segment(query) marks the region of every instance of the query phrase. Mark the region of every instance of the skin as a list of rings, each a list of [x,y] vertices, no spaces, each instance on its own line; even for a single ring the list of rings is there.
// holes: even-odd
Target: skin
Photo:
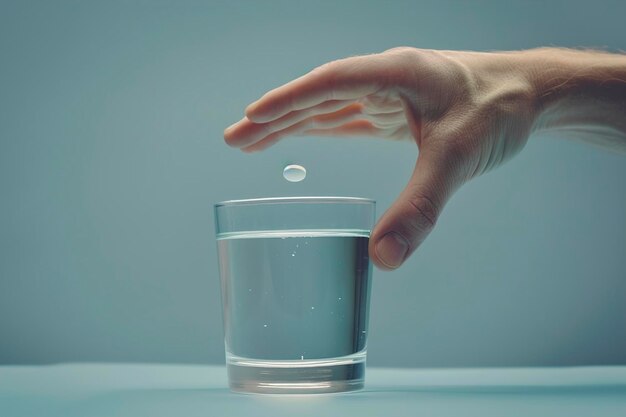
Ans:
[[[307,74],[269,92],[246,108],[245,117],[225,130],[224,137],[227,144],[247,152],[263,151],[290,135],[374,136],[389,140],[408,141],[416,145],[417,161],[412,176],[396,201],[383,215],[371,233],[369,251],[372,261],[381,269],[390,270],[399,267],[424,240],[435,225],[446,203],[458,188],[473,178],[502,164],[520,151],[534,132],[557,131],[568,136],[626,153],[626,55],[601,52],[548,48],[511,52],[480,52],[428,50],[402,47],[371,55],[352,57],[324,64]]]

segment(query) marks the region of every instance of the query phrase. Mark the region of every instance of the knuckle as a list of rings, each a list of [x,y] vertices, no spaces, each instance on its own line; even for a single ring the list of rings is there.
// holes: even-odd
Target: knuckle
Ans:
[[[323,79],[327,81],[331,81],[336,78],[338,74],[343,70],[345,59],[337,60],[330,61],[320,66],[315,70],[319,75]]]
[[[330,61],[323,64],[316,69],[319,72],[331,72],[337,68],[337,62],[335,59],[334,61]]]
[[[311,72],[311,74],[319,75],[327,71],[331,63],[332,62],[327,62],[325,63],[320,65],[314,68]]]
[[[413,225],[419,232],[429,231],[434,227],[440,214],[440,210],[431,199],[421,194],[417,194],[410,197],[407,202],[408,202],[410,209],[414,212],[413,221]]]
[[[416,49],[411,47],[405,46],[397,46],[399,47],[394,47],[386,50],[383,52],[384,54],[397,55],[405,55],[410,53]]]
[[[414,84],[416,76],[416,70],[419,66],[420,58],[419,50],[411,47],[396,47],[386,51],[381,54],[382,61],[385,67],[384,76],[384,84],[394,86],[403,86],[407,87]]]

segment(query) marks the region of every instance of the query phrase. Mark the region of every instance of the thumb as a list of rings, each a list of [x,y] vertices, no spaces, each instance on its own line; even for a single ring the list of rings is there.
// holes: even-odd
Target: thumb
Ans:
[[[369,247],[370,258],[380,269],[391,270],[398,268],[425,239],[434,227],[441,212],[446,202],[460,183],[456,174],[458,164],[452,163],[446,158],[439,158],[434,155],[424,152],[420,152],[415,169],[409,182],[395,202],[385,213],[375,227],[370,238]]]

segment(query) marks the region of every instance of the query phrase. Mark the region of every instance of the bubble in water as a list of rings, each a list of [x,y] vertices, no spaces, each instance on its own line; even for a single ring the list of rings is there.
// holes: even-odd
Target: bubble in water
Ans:
[[[306,169],[299,165],[287,165],[283,171],[283,175],[286,180],[290,182],[299,182],[305,179],[306,175]]]

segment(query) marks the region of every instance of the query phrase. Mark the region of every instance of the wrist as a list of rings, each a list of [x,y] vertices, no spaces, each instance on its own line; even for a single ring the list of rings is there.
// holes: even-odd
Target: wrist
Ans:
[[[616,110],[620,105],[626,105],[626,56],[596,51],[575,50],[562,48],[541,48],[521,52],[520,65],[531,86],[537,115],[533,131],[539,131],[598,125],[618,127],[615,122]]]

